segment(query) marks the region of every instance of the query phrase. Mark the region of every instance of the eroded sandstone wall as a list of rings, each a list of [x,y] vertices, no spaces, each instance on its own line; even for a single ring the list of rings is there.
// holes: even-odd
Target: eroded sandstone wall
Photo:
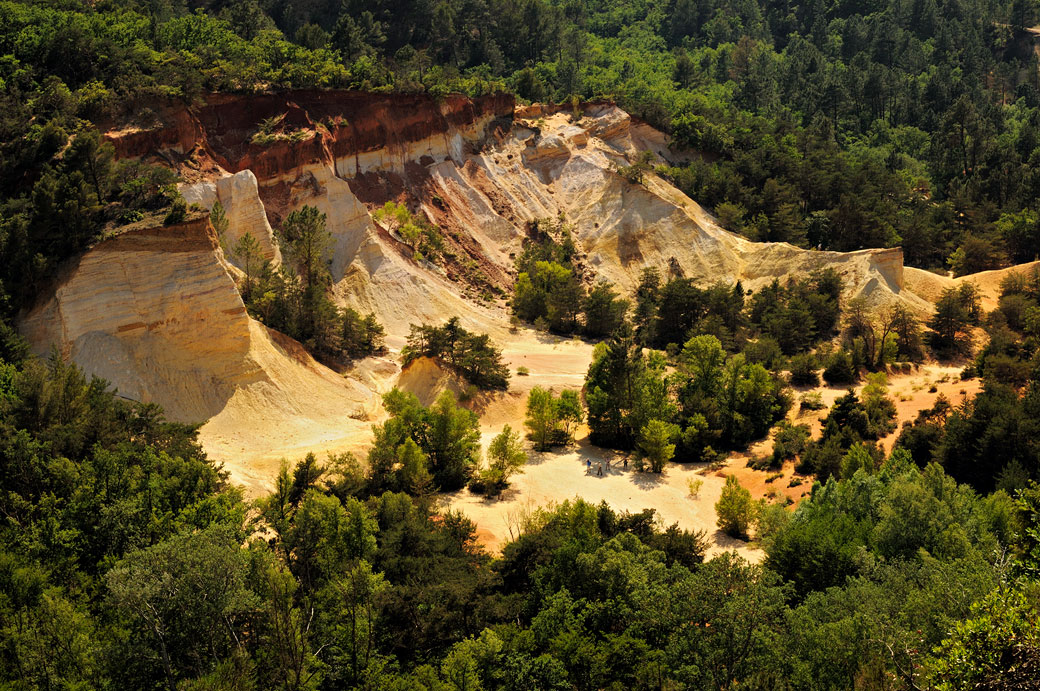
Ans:
[[[224,246],[232,250],[245,234],[251,234],[258,242],[264,258],[275,262],[280,261],[280,254],[273,230],[267,217],[265,208],[259,197],[258,181],[252,171],[247,169],[234,174],[225,175],[188,184],[184,182],[178,187],[188,204],[197,204],[210,212],[219,200],[228,223],[224,241]],[[227,259],[237,265],[238,261],[232,252]]]
[[[249,319],[239,294],[217,253],[215,233],[205,217],[175,225],[131,230],[98,244],[67,269],[53,294],[23,318],[19,327],[37,352],[46,355],[52,344],[89,373],[107,379],[123,395],[134,400],[160,402],[174,419],[201,421],[217,413],[236,387],[256,374],[256,368],[248,362]]]

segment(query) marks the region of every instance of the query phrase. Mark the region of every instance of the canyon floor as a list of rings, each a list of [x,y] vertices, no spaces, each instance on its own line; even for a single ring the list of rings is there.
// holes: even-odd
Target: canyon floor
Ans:
[[[811,491],[812,477],[796,480],[793,463],[785,464],[780,477],[773,477],[777,471],[758,471],[747,466],[748,458],[770,454],[773,442],[767,438],[754,443],[746,452],[732,453],[721,468],[698,464],[670,463],[662,474],[640,473],[623,463],[627,455],[589,445],[586,428],[580,428],[575,445],[546,454],[529,450],[529,461],[500,498],[488,499],[464,489],[441,497],[442,508],[462,511],[478,525],[478,538],[490,551],[497,551],[516,534],[518,523],[526,512],[579,497],[594,503],[605,501],[616,510],[636,512],[652,507],[664,525],[676,523],[683,529],[704,531],[711,541],[710,554],[733,549],[754,562],[764,555],[756,545],[727,537],[716,529],[715,507],[727,474],[734,474],[756,499],[786,496],[797,502]],[[259,496],[270,489],[283,458],[292,464],[309,451],[322,457],[330,453],[353,452],[363,459],[371,442],[371,426],[386,418],[375,396],[356,409],[338,411],[342,425],[306,424],[313,414],[282,420],[237,414],[233,419],[219,416],[202,428],[201,441],[212,457],[229,469],[233,481],[244,486],[249,496]],[[564,339],[521,328],[504,343],[503,358],[513,372],[509,391],[479,395],[465,404],[479,415],[484,446],[507,425],[522,431],[527,394],[533,386],[580,390],[595,346],[578,339]],[[940,394],[956,405],[979,390],[979,380],[959,380],[960,367],[931,364],[923,365],[911,374],[889,375],[889,393],[896,405],[898,425],[915,418],[919,410],[931,407]],[[349,375],[365,377],[376,390],[386,391],[396,385],[415,394],[426,405],[445,389],[461,391],[461,382],[432,363],[423,360],[402,372],[396,363],[403,340],[390,338],[391,353],[364,361]],[[800,414],[797,402],[788,416],[792,421],[809,424],[816,435],[827,409]],[[827,408],[848,388],[823,386],[817,390]],[[690,496],[689,480],[702,480],[698,495]],[[898,429],[881,442],[888,451],[898,435]],[[318,392],[312,402],[319,409],[327,404]],[[515,375],[521,365],[530,372],[525,376]],[[602,463],[603,477],[596,473]]]

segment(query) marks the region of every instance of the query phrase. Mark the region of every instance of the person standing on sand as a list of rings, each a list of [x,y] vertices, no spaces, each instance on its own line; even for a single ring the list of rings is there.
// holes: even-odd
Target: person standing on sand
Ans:
[[[591,473],[591,459],[587,459],[586,461],[587,465],[587,471],[590,475]]]
[[[601,461],[598,466],[598,476],[602,477],[603,475],[603,465]]]

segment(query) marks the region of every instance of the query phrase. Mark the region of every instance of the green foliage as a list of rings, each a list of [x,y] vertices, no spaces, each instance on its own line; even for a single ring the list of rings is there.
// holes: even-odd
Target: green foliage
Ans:
[[[523,320],[533,322],[541,320],[546,323],[550,331],[567,334],[575,331],[578,327],[579,308],[585,298],[584,292],[572,270],[556,262],[537,261],[531,273],[523,272],[518,275],[512,306],[515,314]],[[600,325],[596,324],[593,329],[599,330]]]
[[[687,452],[695,459],[713,438],[730,447],[740,447],[764,435],[775,422],[783,418],[792,403],[784,382],[758,364],[749,364],[741,354],[727,358],[715,336],[697,336],[684,345],[674,378],[680,417],[685,423],[683,441]],[[697,435],[690,434],[696,427]]]
[[[660,272],[654,267],[645,267],[640,274],[640,281],[635,293],[635,310],[633,317],[636,338],[640,343],[647,344],[656,342],[656,335],[655,330],[660,298]]]
[[[254,597],[246,588],[246,555],[229,529],[219,527],[196,533],[178,535],[151,547],[129,554],[106,573],[106,583],[111,604],[117,616],[124,617],[153,659],[161,659],[164,675],[169,686],[199,668],[201,660],[215,656],[219,659],[227,656],[235,643],[233,636],[237,619],[244,619],[255,606]]]
[[[373,428],[374,440],[368,457],[371,474],[369,491],[374,492],[386,489],[421,494],[429,487],[425,472],[432,473],[433,486],[442,490],[458,489],[466,484],[480,461],[480,436],[476,414],[457,406],[453,394],[444,391],[430,408],[423,407],[414,395],[395,389],[383,396],[384,406],[391,417],[386,422]]]
[[[514,315],[524,321],[542,324],[555,333],[568,334],[578,331],[581,310],[592,310],[591,322],[586,315],[586,326],[589,334],[594,336],[609,333],[623,317],[627,303],[617,298],[609,283],[598,286],[588,298],[579,280],[577,267],[573,262],[576,250],[570,230],[562,217],[554,223],[548,220],[539,220],[530,224],[523,252],[516,259],[517,279],[511,306]]]
[[[5,5],[4,35],[11,66],[3,75],[7,181],[35,180],[61,149],[77,118],[96,121],[133,111],[165,98],[189,100],[209,91],[248,91],[266,88],[389,88],[443,95],[453,90],[474,95],[513,87],[526,99],[580,102],[607,93],[633,114],[669,132],[675,148],[690,147],[706,154],[667,172],[679,186],[738,229],[755,237],[830,249],[901,244],[910,264],[938,268],[950,260],[959,271],[1030,259],[1036,254],[1034,155],[1037,95],[1029,76],[1027,34],[1018,29],[979,30],[992,16],[1028,16],[1021,1],[995,9],[975,3],[956,13],[894,5],[848,8],[822,18],[817,10],[778,14],[763,5],[695,7],[685,0],[658,11],[641,2],[629,8],[595,4],[573,13],[541,0],[522,5],[493,0],[483,9],[362,2],[350,5],[240,2],[227,5],[69,6]],[[95,203],[104,195],[104,182],[87,175],[82,182]],[[258,124],[258,137],[291,136],[273,122]],[[105,57],[76,70],[67,54]],[[425,259],[437,260],[428,248],[412,248]]]
[[[840,476],[849,450],[860,442],[873,442],[891,433],[895,428],[895,405],[887,395],[886,379],[883,373],[877,373],[870,376],[862,392],[862,399],[851,389],[843,396],[837,399],[823,422],[823,431],[820,438],[805,445],[798,468],[800,472],[812,472],[822,481],[832,476]],[[868,465],[875,465],[873,461]]]
[[[995,229],[999,235],[1007,252],[1015,263],[1022,263],[1034,260],[1040,253],[1040,217],[1034,209],[1024,209],[1018,212],[1005,212],[996,220]]]
[[[820,379],[817,360],[812,354],[803,354],[793,356],[790,361],[790,381],[792,385],[804,387],[819,387]]]
[[[629,165],[613,165],[616,172],[630,184],[643,184],[645,174],[653,170],[653,165],[656,157],[652,151],[642,151],[636,158],[635,162]]]
[[[833,332],[839,315],[838,300],[841,290],[841,278],[831,270],[820,272],[800,281],[791,281],[785,288],[777,281],[757,292],[745,306],[745,290],[739,282],[731,286],[719,282],[707,288],[699,288],[692,279],[674,277],[662,286],[657,271],[644,271],[636,293],[635,323],[642,344],[664,348],[680,344],[697,335],[714,335],[731,352],[743,349],[750,359],[778,370],[782,353],[787,355],[803,352]]]
[[[907,447],[920,464],[935,459],[953,477],[983,491],[992,491],[998,484],[1006,482],[1008,490],[1020,489],[1021,483],[1014,481],[1015,469],[1029,478],[1037,479],[1040,468],[1037,463],[1035,408],[1037,404],[1034,381],[1023,398],[1007,385],[987,382],[982,391],[975,397],[954,408],[936,405],[936,409],[927,414],[922,413],[900,438],[899,443]]]
[[[933,558],[949,561],[971,558],[983,559],[996,538],[988,526],[990,509],[967,486],[959,486],[935,464],[922,471],[890,461],[879,473],[859,472],[840,482],[832,479],[814,491],[812,499],[800,505],[789,526],[772,539],[767,562],[779,573],[794,582],[801,594],[843,584],[846,579],[870,568],[856,556],[861,544],[890,559],[924,560],[925,565]]]
[[[153,407],[127,403],[56,360],[0,369],[4,525],[0,526],[0,662],[0,682],[17,686],[220,689],[291,688],[481,688],[664,687],[727,688],[743,684],[849,687],[857,680],[912,674],[942,689],[983,683],[1014,686],[1031,677],[1036,652],[1035,572],[1039,494],[1033,487],[1016,502],[1000,491],[986,498],[952,480],[934,463],[921,472],[902,449],[877,468],[872,452],[858,445],[845,455],[870,459],[817,487],[792,515],[779,505],[760,505],[730,476],[716,508],[722,528],[745,536],[753,525],[768,554],[765,565],[752,565],[729,553],[703,564],[704,534],[660,527],[653,510],[624,514],[577,499],[520,516],[500,558],[489,557],[475,542],[476,526],[458,513],[432,514],[428,493],[459,468],[478,469],[480,435],[476,418],[444,397],[428,410],[397,390],[386,395],[387,420],[376,428],[368,478],[350,456],[283,464],[271,492],[248,509],[199,449],[192,429],[163,422]],[[517,434],[506,427],[487,448],[486,486],[499,486],[525,458]],[[677,428],[651,417],[641,442],[650,457],[668,445]],[[712,362],[718,346],[706,340],[690,347],[692,362]],[[990,558],[1016,539],[1012,565]],[[391,485],[417,495],[394,494]]]
[[[639,457],[649,462],[650,470],[655,473],[661,473],[667,463],[674,455],[676,446],[673,442],[679,435],[680,429],[677,425],[654,419],[647,422],[641,430],[637,442]]]
[[[1040,335],[1040,293],[1029,279],[1004,291],[997,314],[984,320],[968,284],[942,296],[926,340],[941,358],[966,354],[976,325],[990,336],[973,366],[985,380],[982,393],[954,407],[940,401],[903,432],[896,451],[885,463],[870,441],[891,428],[890,403],[875,381],[862,396],[842,397],[802,457],[823,481],[788,520],[760,518],[767,563],[756,567],[726,555],[703,565],[703,535],[656,526],[653,511],[624,515],[579,501],[535,511],[494,562],[475,543],[475,526],[459,514],[430,515],[431,486],[460,487],[480,456],[474,417],[445,400],[427,410],[398,393],[388,396],[389,419],[377,431],[370,478],[345,456],[322,468],[312,456],[283,471],[247,529],[245,506],[196,443],[193,428],[164,422],[156,408],[123,401],[61,362],[0,364],[0,686],[19,688],[759,688],[1016,687],[1037,678],[1036,553],[1037,397],[1031,363]],[[900,245],[908,264],[965,273],[1037,255],[1037,96],[1029,2],[941,7],[916,3],[781,10],[759,3],[489,3],[261,3],[0,3],[0,190],[0,357],[19,363],[27,352],[9,325],[68,258],[129,223],[180,222],[188,213],[169,168],[114,159],[97,123],[151,127],[154,103],[195,100],[207,92],[339,87],[482,95],[512,85],[524,98],[569,101],[576,120],[584,97],[609,95],[635,116],[670,132],[674,147],[698,150],[688,164],[658,171],[748,237],[829,250]],[[574,245],[560,224],[537,224],[517,268],[532,285],[513,308],[557,332],[613,337],[597,350],[585,392],[595,441],[632,448],[643,430],[680,426],[676,457],[700,460],[715,445],[739,445],[761,434],[786,410],[782,387],[765,371],[835,335],[838,314],[834,279],[764,287],[745,305],[741,286],[700,287],[647,270],[634,298],[634,334],[618,326],[623,300],[597,285],[586,299]],[[285,252],[289,267],[274,271],[254,245],[234,254],[247,272],[242,290],[251,314],[329,356],[378,349],[378,324],[329,305],[324,253]],[[919,330],[911,317],[850,310],[844,324],[841,378],[921,355]],[[416,260],[438,261],[440,235],[416,219],[399,235]],[[311,136],[272,121],[257,143]],[[664,359],[636,345],[684,351],[668,378]],[[998,486],[1021,492],[1017,512],[1008,497]],[[751,340],[746,358],[729,357]]]
[[[719,499],[715,506],[717,517],[717,525],[723,532],[732,537],[747,540],[750,529],[755,522],[756,506],[749,491],[741,486],[736,477],[728,474]]]
[[[350,307],[340,309],[332,301],[330,294],[332,282],[331,267],[332,238],[326,226],[326,216],[315,207],[305,206],[288,214],[282,228],[276,234],[286,263],[275,269],[266,258],[258,240],[250,233],[243,234],[232,251],[246,274],[240,286],[245,304],[250,314],[267,325],[300,341],[316,355],[328,359],[366,357],[383,351],[384,330],[373,314],[362,315]]]
[[[193,670],[213,652],[233,649],[233,631],[241,631],[239,615],[252,606],[244,590],[244,554],[241,550],[245,512],[240,493],[225,485],[225,476],[207,460],[196,441],[196,428],[165,422],[157,408],[119,399],[102,380],[89,379],[56,357],[47,363],[31,360],[18,368],[3,365],[3,402],[0,406],[0,464],[5,522],[0,529],[0,578],[6,585],[0,602],[1,678],[7,683],[141,686]],[[123,656],[159,661],[163,645],[169,654],[167,664],[114,665]],[[119,637],[137,631],[137,652],[131,656]],[[117,626],[114,633],[100,623],[102,614]],[[55,658],[57,648],[67,652]]]
[[[657,352],[646,356],[634,341],[631,328],[626,325],[596,350],[585,381],[591,441],[599,445],[625,449],[632,449],[650,421],[678,425],[680,433],[668,440],[677,444],[679,460],[699,461],[715,459],[714,445],[740,447],[765,434],[772,424],[783,417],[791,403],[784,383],[759,364],[749,364],[742,355],[727,357],[718,338],[708,335],[697,336],[686,343],[673,374],[665,376],[663,359]],[[661,428],[656,424],[652,430],[659,432]]]
[[[402,359],[406,366],[420,357],[439,358],[455,369],[474,386],[486,389],[504,389],[508,388],[509,369],[501,362],[501,352],[491,341],[487,334],[475,334],[461,327],[458,317],[450,317],[443,327],[411,324],[406,346],[402,350]]]
[[[242,290],[245,295],[251,295],[253,283],[264,262],[262,249],[258,241],[252,233],[246,232],[235,245],[232,252],[241,264],[245,275],[245,283]],[[214,206],[214,210],[218,207]]]
[[[738,283],[732,286],[718,283],[706,289],[698,288],[691,279],[673,278],[656,290],[651,283],[646,285],[643,297],[636,296],[645,302],[653,300],[653,304],[640,308],[645,313],[654,315],[653,323],[643,327],[643,333],[654,337],[644,344],[663,348],[671,344],[681,344],[696,335],[711,334],[732,348],[741,342],[745,323],[743,287]],[[653,273],[645,277],[653,281]]]
[[[777,427],[774,437],[773,446],[770,462],[771,466],[780,466],[787,461],[797,459],[807,447],[810,437],[810,428],[805,424],[793,425],[783,420]]]
[[[1038,615],[1035,598],[1031,597],[1034,585],[1021,583],[1014,585],[1003,585],[989,594],[985,599],[972,605],[968,618],[957,623],[951,632],[932,653],[926,667],[926,675],[935,688],[944,691],[967,688],[1023,688],[1035,680],[1040,668],[1040,629],[1037,625]]]
[[[332,238],[326,226],[326,215],[315,207],[305,205],[300,209],[290,212],[277,235],[283,253],[287,261],[299,271],[303,284],[304,293],[309,296],[322,288],[332,280],[328,268],[331,263]]]
[[[859,380],[859,374],[854,365],[851,354],[844,349],[839,349],[826,356],[824,362],[823,379],[830,385],[850,385]]]
[[[170,210],[164,218],[163,225],[175,225],[186,221],[188,211],[186,202],[182,197],[178,197],[173,200]]]
[[[229,227],[229,221],[223,206],[219,200],[216,200],[213,205],[210,211],[210,222],[216,232],[219,244],[225,254],[231,254],[231,249],[228,245],[226,234]],[[251,234],[247,233],[251,238],[255,241]]]
[[[765,335],[775,340],[785,354],[790,355],[804,351],[814,344],[830,336],[837,325],[839,314],[839,302],[842,280],[833,269],[827,269],[800,281],[792,280],[784,287],[777,280],[760,290],[751,299],[749,309],[749,320]]]
[[[958,288],[945,289],[936,304],[936,312],[928,323],[930,347],[941,357],[951,357],[957,354],[967,353],[971,349],[970,328],[979,323],[981,313],[978,292],[973,284],[967,282]]]
[[[573,431],[583,418],[583,409],[577,393],[572,390],[564,390],[557,397],[552,391],[536,386],[529,392],[524,425],[528,431],[528,438],[535,442],[535,450],[546,451],[556,446],[567,445],[573,440]]]
[[[591,441],[595,444],[614,448],[632,449],[641,429],[651,419],[669,421],[674,415],[674,405],[668,396],[664,360],[657,354],[645,355],[635,341],[630,327],[625,325],[608,340],[597,347],[586,377],[586,400]]]
[[[405,205],[387,201],[384,206],[373,212],[373,219],[387,227],[390,232],[396,233],[413,252],[413,257],[422,257],[436,263],[444,249],[443,240],[438,229],[427,221],[424,217],[413,215]]]
[[[601,281],[595,285],[585,298],[583,307],[584,321],[583,333],[587,336],[597,339],[605,338],[618,329],[624,321],[629,305],[628,301],[618,297],[611,284]]]
[[[469,486],[471,490],[491,496],[497,496],[508,484],[509,477],[519,471],[527,461],[527,455],[521,444],[519,434],[513,431],[509,425],[505,425],[501,433],[495,437],[489,445],[487,451],[487,464],[479,470],[475,478],[471,481]]]
[[[379,324],[374,313],[362,315],[350,307],[342,309],[343,328],[342,339],[342,349],[349,357],[354,358],[365,357],[385,351],[384,339],[385,332],[381,324]]]

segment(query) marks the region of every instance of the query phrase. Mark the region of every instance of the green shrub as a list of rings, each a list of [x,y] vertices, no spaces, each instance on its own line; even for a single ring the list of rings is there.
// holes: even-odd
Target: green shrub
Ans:
[[[718,527],[729,536],[740,539],[746,540],[755,517],[756,507],[749,490],[741,486],[736,477],[732,475],[728,475],[719,500],[715,506]]]
[[[800,398],[800,410],[805,411],[810,411],[821,410],[826,407],[823,401],[821,392],[811,391],[803,394]]]
[[[786,461],[791,460],[799,456],[805,449],[810,437],[810,428],[806,425],[793,425],[783,420],[779,425],[775,434],[771,462],[775,466],[781,465]]]
[[[687,480],[688,493],[690,497],[697,498],[704,482],[702,478],[691,478]]]
[[[791,384],[795,386],[802,386],[815,387],[820,384],[820,379],[818,371],[818,364],[816,358],[810,354],[800,354],[792,357],[790,361]]]
[[[829,385],[846,385],[855,383],[858,379],[858,374],[853,365],[851,354],[847,351],[843,349],[835,352],[828,356],[825,362],[825,367],[823,373],[823,378]]]
[[[187,213],[187,205],[183,197],[178,196],[173,202],[169,211],[164,219],[164,225],[172,225],[180,223],[186,219]]]

